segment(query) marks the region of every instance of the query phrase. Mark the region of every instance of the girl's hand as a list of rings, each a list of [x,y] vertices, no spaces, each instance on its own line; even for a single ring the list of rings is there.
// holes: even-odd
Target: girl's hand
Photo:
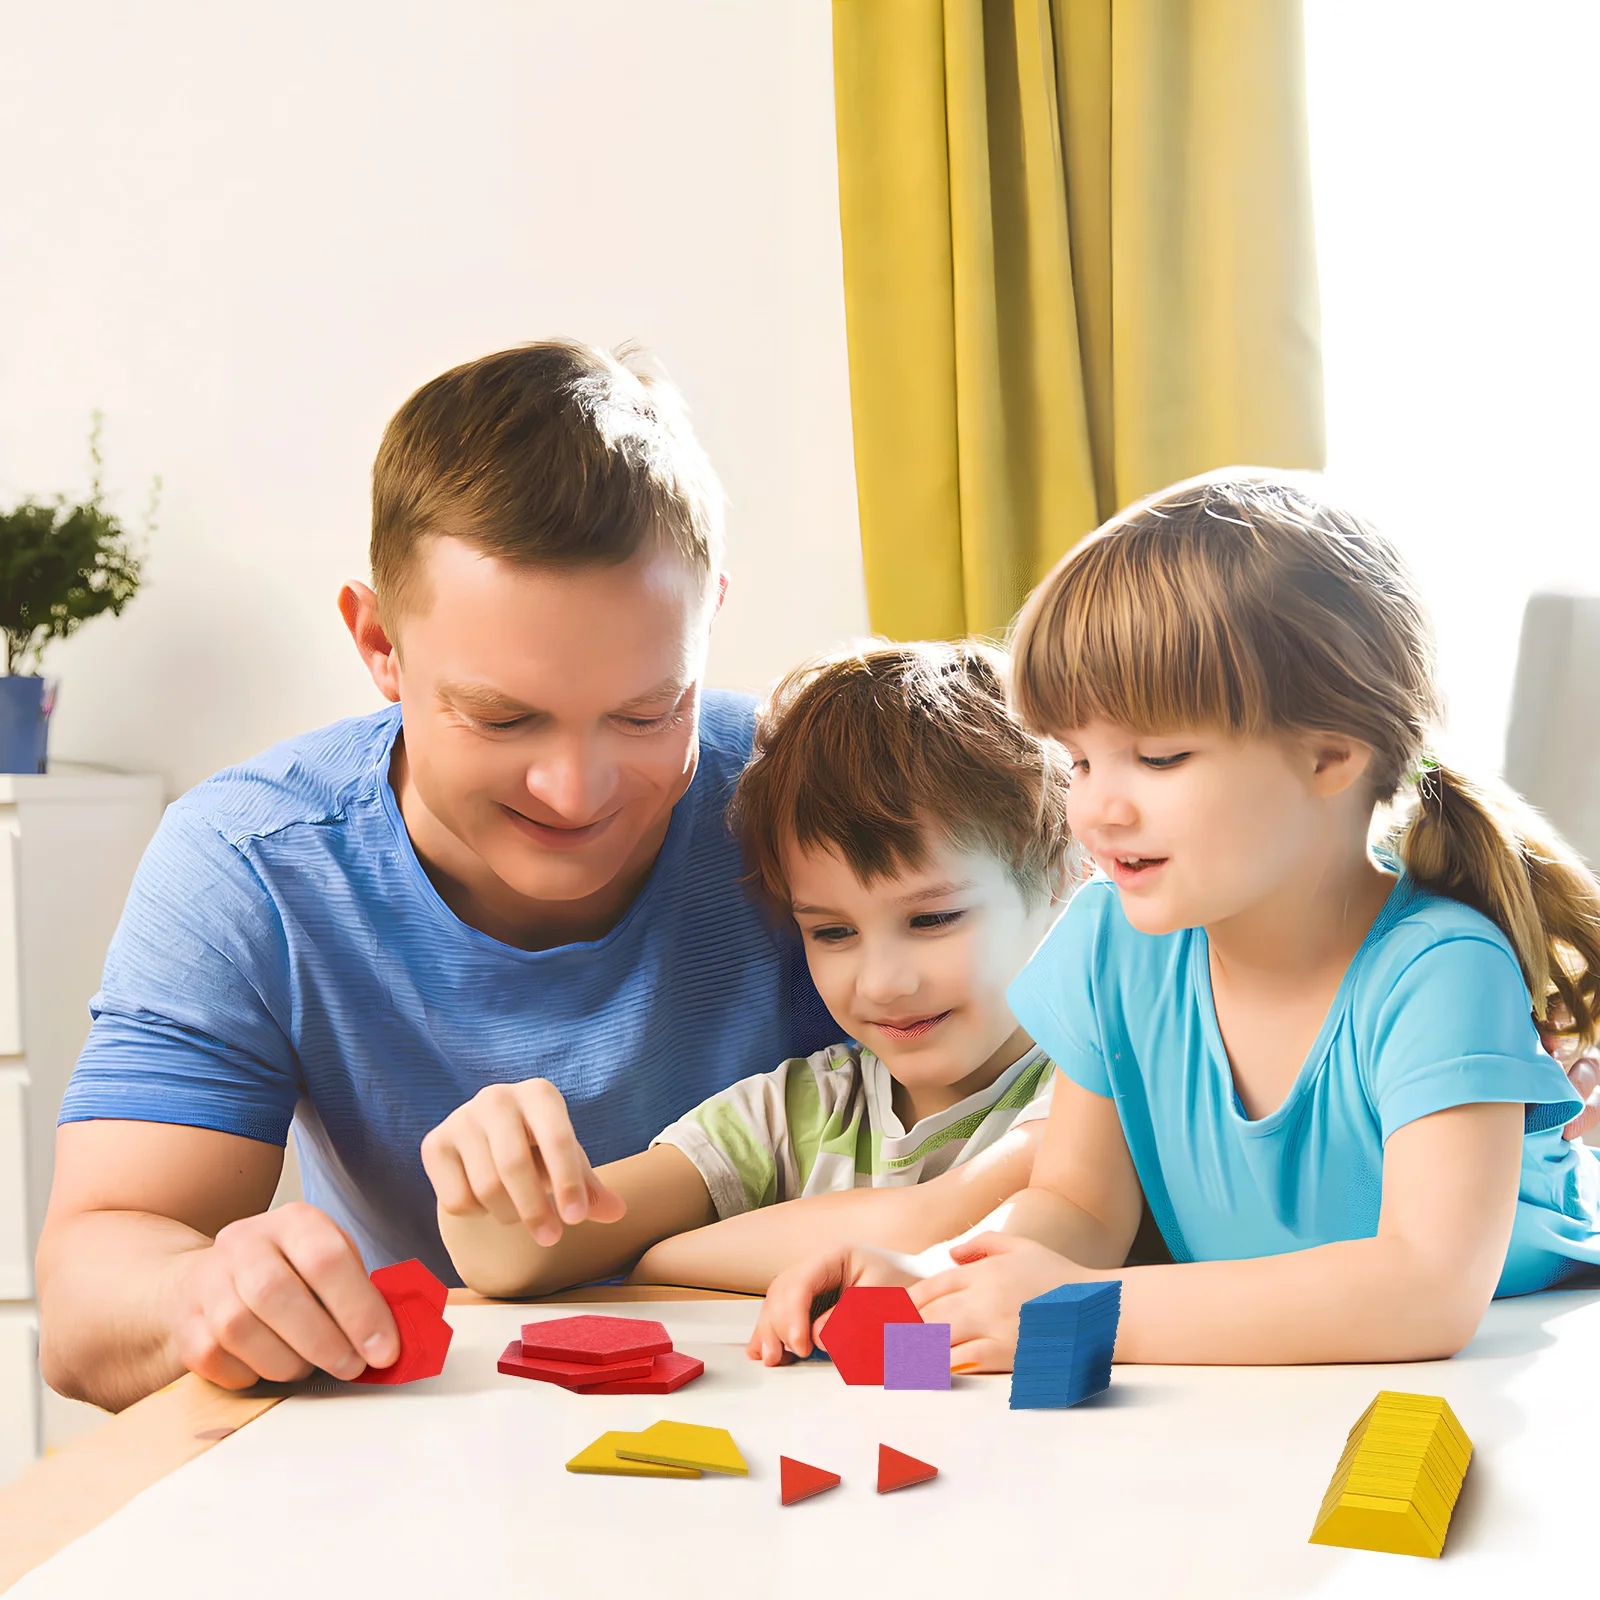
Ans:
[[[850,1246],[823,1254],[784,1271],[772,1280],[746,1352],[749,1358],[773,1367],[795,1357],[805,1358],[812,1353],[815,1334],[826,1325],[827,1313],[811,1324],[811,1307],[820,1294],[856,1286],[906,1286],[919,1282],[918,1276],[890,1254],[862,1246]]]
[[[911,1297],[925,1321],[950,1324],[952,1370],[1011,1371],[1014,1362],[1021,1306],[1026,1301],[1066,1283],[1096,1276],[1041,1244],[1019,1236],[987,1233],[951,1248],[958,1267],[912,1286]]]

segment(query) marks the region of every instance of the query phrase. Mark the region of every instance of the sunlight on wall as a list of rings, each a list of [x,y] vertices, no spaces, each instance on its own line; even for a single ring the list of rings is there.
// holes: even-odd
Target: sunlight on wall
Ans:
[[[1446,748],[1462,760],[1498,771],[1523,602],[1534,588],[1574,588],[1600,594],[1600,515],[1590,489],[1600,417],[1595,198],[1600,119],[1592,72],[1600,53],[1600,7],[1587,0],[1542,0],[1512,8],[1418,0],[1306,0],[1307,56],[1324,327],[1331,477],[1400,540],[1419,572],[1435,611],[1451,712]]]

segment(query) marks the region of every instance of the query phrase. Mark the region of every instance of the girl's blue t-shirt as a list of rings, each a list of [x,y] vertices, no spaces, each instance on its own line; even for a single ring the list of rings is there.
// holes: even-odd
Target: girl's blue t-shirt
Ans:
[[[1084,886],[1008,994],[1013,1014],[1070,1078],[1091,1092],[1113,1098],[1148,1204],[1176,1262],[1254,1258],[1375,1235],[1379,1218],[1384,1143],[1397,1128],[1462,1103],[1517,1102],[1526,1106],[1521,1184],[1513,1232],[1497,1296],[1543,1289],[1600,1260],[1600,1154],[1560,1133],[1582,1105],[1563,1072],[1540,1045],[1519,965],[1505,936],[1487,917],[1457,901],[1426,891],[1402,874],[1355,956],[1295,1082],[1277,1110],[1252,1121],[1239,1103],[1213,1005],[1207,938],[1202,928],[1148,936],[1128,924],[1114,883],[1098,879]]]
[[[726,802],[752,747],[754,700],[712,690],[701,700],[698,771],[676,807],[652,873],[630,909],[603,938],[533,952],[506,945],[457,919],[436,891],[415,854],[387,775],[401,718],[398,706],[309,733],[206,781],[169,808],[136,876],[92,1006],[93,1026],[65,1096],[60,1121],[114,1118],[186,1124],[282,1145],[293,1120],[305,1194],[351,1231],[369,1268],[416,1255],[449,1284],[458,1281],[441,1241],[419,1147],[426,1132],[487,1084],[544,1077],[561,1089],[584,1150],[596,1164],[634,1153],[695,1105],[781,1057],[808,1055],[838,1035],[811,983],[797,936],[763,916],[744,888],[740,848],[725,823]]]

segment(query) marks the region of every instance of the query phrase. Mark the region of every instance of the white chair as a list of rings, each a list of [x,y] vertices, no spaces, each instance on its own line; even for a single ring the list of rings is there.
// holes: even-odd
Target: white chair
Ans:
[[[1570,593],[1537,593],[1530,597],[1524,615],[1505,749],[1504,774],[1507,783],[1537,807],[1593,868],[1600,872],[1600,669],[1600,597]]]

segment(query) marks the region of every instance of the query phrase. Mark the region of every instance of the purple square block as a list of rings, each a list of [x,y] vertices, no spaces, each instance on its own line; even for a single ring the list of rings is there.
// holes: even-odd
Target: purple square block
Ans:
[[[884,1328],[884,1388],[890,1390],[948,1390],[951,1385],[950,1359],[951,1349],[951,1330],[949,1324],[885,1323]]]

